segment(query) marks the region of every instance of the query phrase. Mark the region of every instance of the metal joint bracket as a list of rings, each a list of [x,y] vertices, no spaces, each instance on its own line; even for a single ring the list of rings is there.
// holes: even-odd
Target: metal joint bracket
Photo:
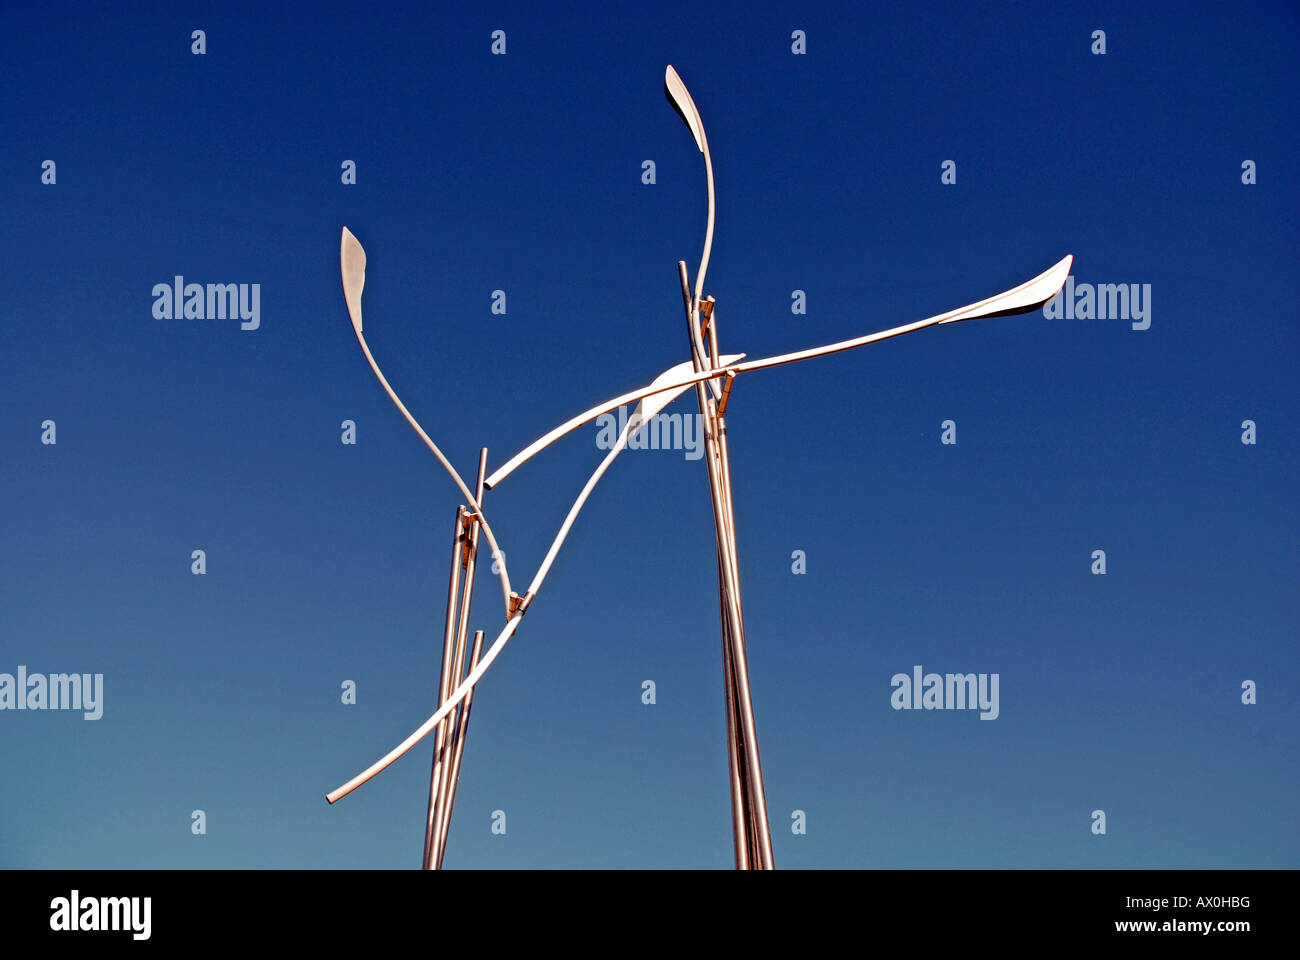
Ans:
[[[462,569],[468,569],[469,565],[476,555],[477,545],[473,535],[480,521],[480,515],[472,512],[467,512],[462,515],[462,526],[461,537],[464,541],[464,548],[462,556]]]
[[[715,298],[711,296],[706,296],[699,304],[699,313],[702,318],[701,332],[702,338],[707,338],[711,324],[713,310],[716,302]]]
[[[733,385],[736,378],[736,373],[732,370],[727,370],[724,375],[725,379],[721,398],[717,410],[717,416],[720,418],[724,417]]]

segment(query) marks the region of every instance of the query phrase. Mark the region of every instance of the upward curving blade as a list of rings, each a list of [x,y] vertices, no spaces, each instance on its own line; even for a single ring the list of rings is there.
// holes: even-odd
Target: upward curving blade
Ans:
[[[342,231],[340,253],[342,280],[347,308],[355,330],[359,335],[362,329],[361,297],[365,279],[366,256],[363,248],[357,239],[345,226]]]
[[[1062,260],[1036,277],[1008,291],[962,309],[957,314],[938,322],[949,323],[978,318],[1019,314],[1037,309],[1053,298],[1065,283],[1072,265],[1073,255],[1067,255]]]
[[[700,151],[704,152],[703,128],[698,109],[680,77],[672,66],[668,65],[665,72],[665,92],[674,107],[689,127]]]

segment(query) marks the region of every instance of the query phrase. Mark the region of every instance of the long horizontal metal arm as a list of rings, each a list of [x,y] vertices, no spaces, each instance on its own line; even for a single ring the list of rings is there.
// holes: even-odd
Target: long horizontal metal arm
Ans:
[[[1072,256],[1067,256],[1044,273],[1006,292],[966,306],[915,322],[864,336],[815,348],[742,363],[729,364],[699,373],[689,372],[667,381],[661,377],[648,386],[616,397],[571,418],[523,449],[494,472],[484,484],[491,490],[524,463],[552,443],[600,415],[626,404],[668,391],[681,391],[696,383],[724,375],[729,371],[739,373],[775,366],[852,349],[935,325],[985,317],[1027,312],[1040,307],[1054,296],[1063,286],[1072,262]]]
[[[694,373],[691,361],[675,366],[662,374],[649,385],[619,396],[568,420],[521,451],[484,481],[487,488],[492,489],[527,460],[555,441],[602,414],[634,401],[647,401],[654,409],[650,412],[643,411],[644,419],[648,419],[691,386],[700,381],[718,375],[714,370],[698,374]],[[728,361],[738,360],[744,357],[743,353],[723,358]]]
[[[944,324],[984,317],[1007,315],[1032,311],[1050,300],[1064,286],[1072,261],[1072,254],[1067,256],[1040,275],[1013,289],[970,305],[922,320],[865,336],[810,349],[739,364],[729,368],[737,373],[766,368],[844,351],[897,336],[937,324]]]

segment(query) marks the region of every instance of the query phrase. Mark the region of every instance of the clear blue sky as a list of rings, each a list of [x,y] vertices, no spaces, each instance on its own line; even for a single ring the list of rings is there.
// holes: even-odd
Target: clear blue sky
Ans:
[[[1298,867],[1297,440],[1297,11],[1288,4],[886,5],[654,5],[627,12],[476,5],[470,13],[333,4],[98,7],[19,3],[0,7],[0,182],[5,340],[0,361],[0,671],[104,673],[104,715],[0,711],[0,867],[418,867],[429,766],[426,746],[333,808],[322,796],[385,752],[428,716],[434,699],[454,488],[384,396],[357,349],[339,286],[338,236],[347,224],[367,248],[366,335],[394,387],[467,476],[484,444],[497,463],[566,417],[688,358],[675,261],[698,262],[705,214],[702,161],[662,91],[664,64],[675,63],[704,114],[720,197],[708,292],[717,297],[723,350],[764,357],[918,319],[1007,289],[1073,252],[1075,282],[1151,284],[1152,323],[1021,316],[961,324],[738,380],[728,415],[752,678],[778,867]],[[522,629],[478,689],[447,867],[729,867],[731,860],[713,542],[704,465],[672,451],[626,452],[597,489]],[[527,582],[600,451],[591,427],[546,452],[486,499],[516,581]],[[890,709],[892,675],[925,670],[1000,674],[1000,716]],[[260,283],[261,329],[244,332],[234,320],[155,320],[151,288],[180,274],[192,282]],[[481,578],[473,623],[494,635],[503,620],[496,584]],[[492,30],[507,31],[507,55],[489,54]],[[207,575],[190,574],[191,550],[207,551]],[[807,31],[807,55],[791,55],[791,30]],[[193,809],[207,811],[207,836],[190,834]],[[1107,811],[1107,836],[1091,835],[1092,810]],[[1108,574],[1090,574],[1092,550],[1106,550]],[[206,30],[207,54],[191,55],[191,30]],[[1107,55],[1090,54],[1092,30],[1106,30]],[[340,444],[342,420],[357,422],[358,444]],[[957,445],[939,444],[943,420],[957,422]],[[494,809],[507,811],[507,835],[489,833]],[[807,836],[790,833],[794,809],[807,811]],[[1258,444],[1240,443],[1242,420],[1257,422]],[[357,682],[358,704],[340,704],[342,681]],[[1258,704],[1240,703],[1242,681],[1258,683]],[[57,422],[57,445],[40,444],[43,420]],[[794,289],[807,291],[807,315],[790,313]],[[957,162],[957,184],[940,184],[942,161]],[[495,289],[507,291],[507,315],[489,312]],[[340,184],[342,161],[356,161],[357,184]]]

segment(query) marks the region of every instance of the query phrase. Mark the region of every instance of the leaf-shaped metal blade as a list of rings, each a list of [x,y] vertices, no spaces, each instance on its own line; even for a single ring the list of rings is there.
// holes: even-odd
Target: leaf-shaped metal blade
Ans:
[[[1036,310],[1056,295],[1062,288],[1070,272],[1073,256],[1069,255],[1038,276],[1004,293],[972,305],[939,322],[951,323],[984,317],[1012,315]]]
[[[342,231],[340,257],[342,280],[347,308],[355,330],[359,335],[362,330],[361,296],[365,280],[366,254],[358,240],[345,226]]]
[[[668,64],[665,74],[665,92],[674,107],[689,127],[700,151],[704,152],[702,120],[692,98],[680,77],[672,66]]]
[[[695,384],[687,383],[677,388],[652,394],[643,398],[636,408],[633,421],[640,423],[647,422]],[[650,384],[650,388],[660,387],[693,373],[693,362],[687,361],[671,368],[660,375]],[[721,356],[720,365],[725,367],[743,358],[745,354]]]

